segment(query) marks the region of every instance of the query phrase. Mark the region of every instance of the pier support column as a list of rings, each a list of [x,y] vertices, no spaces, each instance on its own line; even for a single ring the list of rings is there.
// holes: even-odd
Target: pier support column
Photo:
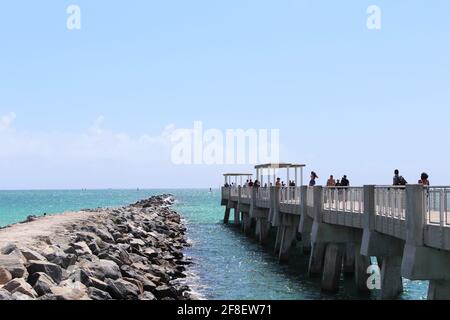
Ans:
[[[281,224],[279,228],[281,232],[280,236],[281,236],[280,240],[279,251],[279,259],[280,263],[287,263],[289,259],[290,250],[296,240],[299,221],[299,215],[283,214]]]
[[[243,218],[242,225],[242,229],[245,234],[249,236],[251,235],[251,231],[252,223],[250,216],[248,212],[242,212],[242,220]]]
[[[325,253],[326,245],[325,243],[317,243],[313,244],[310,256],[309,263],[308,273],[310,277],[318,277],[321,275],[322,271]]]
[[[294,239],[295,241],[297,228],[293,226],[289,226],[291,227],[284,227],[282,238],[280,245],[279,258],[280,263],[284,263],[283,264],[288,262],[290,250],[292,247]]]
[[[371,261],[370,257],[366,256],[360,254],[360,246],[356,245],[355,248],[355,272],[354,276],[356,288],[358,292],[363,293],[369,293],[370,291],[368,287],[367,282],[369,275],[367,272],[370,265],[371,265]]]
[[[256,218],[255,235],[259,243],[264,245],[268,243],[270,230],[270,225],[267,219],[263,218]]]
[[[347,243],[345,249],[343,266],[343,270],[344,274],[349,275],[353,275],[355,271],[355,245],[352,243]]]
[[[321,290],[334,293],[339,291],[339,283],[341,276],[343,263],[344,248],[345,248],[343,244],[339,244],[329,243],[326,248],[323,272],[321,286]]]
[[[225,210],[224,218],[223,220],[224,224],[228,224],[229,222],[229,220],[231,208],[227,206]]]
[[[301,217],[298,231],[301,235],[301,243],[304,255],[310,255],[312,246],[311,243],[311,235],[313,220],[308,214],[309,209],[307,203],[307,197],[308,187],[304,186],[301,189]]]
[[[448,280],[430,280],[428,294],[428,300],[450,300],[450,281]]]
[[[241,224],[240,213],[238,210],[234,210],[234,220],[233,222],[235,226],[237,226]]]
[[[402,256],[392,256],[388,257],[384,257],[382,262],[381,269],[381,286],[380,299],[392,299],[396,297],[403,292],[403,283],[401,274]]]

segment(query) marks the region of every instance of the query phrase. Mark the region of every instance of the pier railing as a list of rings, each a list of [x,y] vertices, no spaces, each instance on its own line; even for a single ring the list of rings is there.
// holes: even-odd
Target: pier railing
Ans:
[[[231,197],[239,197],[239,187],[235,186],[231,186],[233,187],[229,187],[231,188],[230,193]]]
[[[251,199],[252,195],[252,189],[254,188],[250,187],[242,187],[241,190],[241,198],[247,199]]]
[[[450,198],[450,187],[433,187],[425,188],[426,204],[426,215],[428,224],[437,225],[444,227],[450,227],[450,218],[449,214]]]
[[[377,186],[375,189],[375,212],[377,216],[381,216],[394,219],[405,220],[406,208],[406,189],[403,187],[381,186]]]
[[[323,210],[357,213],[363,214],[364,210],[364,191],[362,187],[325,187],[323,190]]]
[[[270,200],[270,189],[266,187],[259,187],[256,193],[257,197],[257,200]]]
[[[285,187],[280,189],[280,194],[279,192],[280,198],[280,203],[289,204],[295,204],[299,205],[301,202],[301,187]]]

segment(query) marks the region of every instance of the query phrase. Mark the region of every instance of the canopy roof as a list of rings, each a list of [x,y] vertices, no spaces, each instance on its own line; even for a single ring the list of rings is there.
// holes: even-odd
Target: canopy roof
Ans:
[[[249,173],[227,173],[222,176],[228,177],[233,176],[237,177],[242,176],[253,176],[253,174]]]
[[[301,164],[283,163],[269,163],[267,164],[263,164],[255,166],[255,169],[271,169],[290,168],[302,168],[307,166],[305,164]]]

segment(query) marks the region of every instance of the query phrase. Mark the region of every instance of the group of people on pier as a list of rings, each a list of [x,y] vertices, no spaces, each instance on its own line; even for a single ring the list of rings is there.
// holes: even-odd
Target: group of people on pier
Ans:
[[[346,174],[341,179],[335,180],[334,175],[330,175],[329,179],[327,180],[326,187],[350,187],[350,182]],[[394,170],[393,184],[391,185],[400,187],[402,186],[406,186],[408,183],[404,177],[400,175],[399,169]],[[280,188],[291,187],[295,187],[296,185],[295,181],[290,180],[287,186],[284,181],[277,177],[276,181],[275,186]],[[426,186],[430,186],[429,176],[427,173],[423,172],[420,177],[418,184]],[[248,179],[243,186],[244,188],[248,187],[253,188],[251,187],[259,188],[262,186],[259,180],[252,181],[252,179]],[[312,187],[316,186],[316,181],[320,177],[315,173],[317,172],[311,171],[309,186]],[[226,183],[224,187],[235,187],[235,183],[230,184]],[[274,186],[271,182],[268,186],[266,182],[263,187],[265,188]]]
[[[393,186],[406,186],[408,183],[404,177],[400,175],[400,173],[398,169],[397,168],[394,172],[393,182]],[[426,186],[430,186],[429,176],[427,173],[423,172],[420,177],[418,184]]]

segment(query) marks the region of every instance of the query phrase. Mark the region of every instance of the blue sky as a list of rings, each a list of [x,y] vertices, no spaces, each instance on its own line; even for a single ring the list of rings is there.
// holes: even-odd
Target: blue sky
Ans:
[[[393,170],[399,167],[409,182],[415,182],[422,171],[429,172],[432,184],[450,185],[450,125],[450,1],[420,1],[364,1],[238,0],[216,1],[197,0],[187,1],[65,1],[45,0],[36,2],[18,0],[1,4],[0,16],[0,189],[59,188],[209,187],[220,185],[222,171],[248,171],[251,166],[174,166],[170,160],[170,148],[163,142],[171,127],[192,129],[194,121],[201,120],[206,128],[269,128],[281,129],[281,161],[301,162],[318,172],[322,183],[327,174],[349,175],[353,184],[390,183]],[[69,31],[66,27],[66,8],[71,3],[81,7],[81,30]],[[367,30],[368,5],[379,5],[382,15],[382,30]]]

